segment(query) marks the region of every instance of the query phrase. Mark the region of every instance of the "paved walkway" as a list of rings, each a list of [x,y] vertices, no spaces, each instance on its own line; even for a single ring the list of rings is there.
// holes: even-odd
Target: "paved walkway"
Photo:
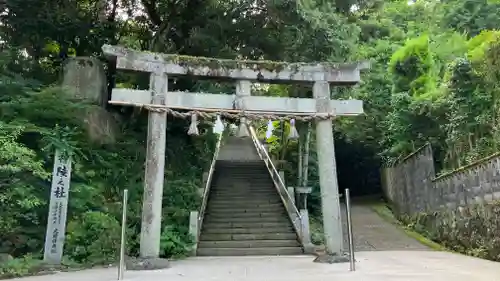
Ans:
[[[352,216],[354,239],[355,247],[355,251],[377,251],[400,250],[428,250],[428,248],[412,238],[406,235],[404,231],[398,227],[390,223],[383,219],[370,208],[369,206],[361,204],[354,204],[352,207],[351,217]],[[344,238],[344,247],[347,251],[348,248],[346,216],[345,205],[341,205],[342,211]]]
[[[459,281],[488,281],[499,280],[500,272],[500,264],[455,254],[429,251],[373,251],[357,253],[357,271],[349,272],[349,264],[320,264],[312,262],[313,258],[309,256],[289,257],[247,257],[193,258],[182,261],[174,262],[171,269],[145,272],[134,272],[130,271],[125,273],[125,280],[142,281],[245,281],[356,281],[440,281],[448,280]],[[107,281],[116,280],[116,269],[109,268],[84,271],[85,272],[64,273],[50,276],[30,277],[21,280],[30,281]]]
[[[124,280],[173,281],[307,281],[345,281],[441,281],[445,280],[462,281],[485,281],[500,280],[500,264],[456,254],[429,250],[414,240],[406,236],[403,231],[382,219],[368,207],[356,204],[353,208],[353,228],[355,233],[357,268],[355,272],[349,272],[349,264],[323,264],[313,263],[314,256],[256,257],[230,257],[204,258],[198,257],[172,263],[172,268],[165,270],[142,272],[127,271]],[[45,276],[23,278],[18,280],[35,281],[107,281],[116,280],[117,272],[116,268],[99,269]]]

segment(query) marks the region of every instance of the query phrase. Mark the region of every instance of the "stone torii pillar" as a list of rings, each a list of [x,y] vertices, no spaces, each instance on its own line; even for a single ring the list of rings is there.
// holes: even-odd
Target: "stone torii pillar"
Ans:
[[[147,149],[146,156],[144,186],[141,229],[140,240],[140,256],[143,258],[155,258],[159,256],[160,248],[162,208],[162,203],[164,180],[165,152],[166,146],[166,135],[167,117],[166,112],[159,112],[149,111],[148,122]],[[150,74],[150,87],[151,91],[150,98],[152,104],[159,105],[165,105],[168,86],[168,78],[166,74],[162,72],[155,72]]]
[[[368,67],[365,63],[343,64],[294,63],[290,64],[278,62],[222,60],[143,52],[116,46],[105,45],[101,48],[106,55],[116,57],[117,69],[126,69],[151,73],[152,79],[150,90],[113,89],[110,103],[118,105],[139,106],[150,106],[198,110],[202,111],[206,109],[222,111],[242,109],[251,114],[309,115],[324,114],[339,116],[355,116],[363,113],[363,105],[361,100],[330,100],[330,85],[352,85],[360,82],[360,70]],[[149,117],[148,134],[148,146],[141,235],[141,257],[157,257],[159,253],[161,226],[161,211],[166,132],[166,113],[151,112]],[[332,126],[331,118],[316,121],[319,170],[323,216],[327,253],[332,256],[342,257],[342,224],[340,220],[340,211]],[[167,92],[167,76],[187,75],[211,78],[231,79],[237,83],[237,95],[179,92]],[[279,97],[250,96],[251,81],[274,83],[313,83],[314,99]]]
[[[343,249],[343,239],[338,239],[343,236],[339,197],[339,192],[337,176],[332,119],[320,120],[316,121],[316,135],[319,176],[321,191],[321,195],[323,222],[327,254],[332,255],[339,255]],[[313,94],[316,101],[317,113],[326,113],[331,112],[330,101],[330,84],[326,81],[315,81],[313,87]]]

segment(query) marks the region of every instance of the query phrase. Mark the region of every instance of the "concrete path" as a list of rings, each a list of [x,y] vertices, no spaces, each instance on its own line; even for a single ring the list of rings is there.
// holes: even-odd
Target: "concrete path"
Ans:
[[[411,238],[407,237],[403,231],[381,218],[368,207],[356,204],[353,208],[353,228],[355,233],[357,268],[355,272],[349,272],[349,264],[323,264],[313,263],[314,256],[252,257],[240,257],[192,258],[172,263],[172,268],[165,270],[142,272],[127,271],[125,275],[125,280],[170,281],[325,281],[351,281],[441,281],[445,280],[462,281],[485,281],[500,280],[500,264],[488,261],[450,253],[433,251],[429,250]],[[116,280],[117,268],[108,268],[44,276],[23,278],[16,280],[37,281],[107,281]]]
[[[399,250],[428,250],[428,248],[412,238],[406,235],[404,231],[400,228],[383,219],[377,214],[366,204],[355,204],[352,206],[351,215],[353,224],[353,228],[355,251],[376,251]],[[346,214],[345,205],[341,205],[342,211],[344,238],[344,247],[347,252],[348,249]]]
[[[124,280],[151,281],[292,281],[361,281],[441,281],[445,280],[462,281],[486,281],[499,280],[500,272],[500,264],[445,252],[419,251],[372,251],[357,253],[357,268],[356,272],[349,272],[349,264],[324,264],[312,263],[313,257],[307,256],[289,257],[244,257],[194,258],[182,261],[174,262],[171,269],[146,272],[126,272]],[[90,270],[82,272],[66,273],[50,276],[30,277],[21,280],[30,281],[107,281],[116,280],[116,269],[108,269]]]

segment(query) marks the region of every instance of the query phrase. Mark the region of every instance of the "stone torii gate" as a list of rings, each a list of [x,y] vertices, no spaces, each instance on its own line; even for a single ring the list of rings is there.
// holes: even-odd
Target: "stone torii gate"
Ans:
[[[360,82],[360,70],[368,68],[365,63],[345,64],[331,64],[286,63],[263,61],[242,61],[172,55],[138,51],[117,46],[105,45],[102,48],[105,55],[116,58],[117,68],[150,73],[150,90],[118,89],[113,89],[110,103],[133,106],[142,106],[147,105],[161,108],[223,111],[237,109],[248,113],[317,115],[342,116],[352,116],[364,113],[362,101],[356,100],[330,100],[330,85],[352,85]],[[160,244],[162,197],[163,191],[167,112],[149,111],[149,117],[141,232],[140,245],[140,257],[145,258],[155,258],[159,256]],[[317,144],[323,220],[327,254],[339,256],[342,252],[342,231],[333,134],[332,119],[316,119]],[[168,92],[168,78],[185,75],[235,80],[236,84],[236,95],[202,93]],[[272,83],[312,83],[314,99],[251,96],[251,86],[253,81]]]

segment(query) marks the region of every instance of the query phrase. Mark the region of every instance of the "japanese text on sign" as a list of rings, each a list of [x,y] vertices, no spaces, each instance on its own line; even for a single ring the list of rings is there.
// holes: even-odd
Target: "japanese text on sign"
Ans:
[[[56,152],[52,177],[52,182],[50,194],[49,212],[48,215],[44,254],[44,261],[53,264],[60,264],[62,257],[64,241],[69,192],[71,173],[71,159],[63,157],[59,151]]]
[[[68,170],[66,166],[62,164],[65,162],[61,162],[61,165],[56,167],[56,172],[57,180],[56,187],[54,191],[54,196],[57,198],[62,198],[66,197],[65,178],[69,177],[68,176]]]

